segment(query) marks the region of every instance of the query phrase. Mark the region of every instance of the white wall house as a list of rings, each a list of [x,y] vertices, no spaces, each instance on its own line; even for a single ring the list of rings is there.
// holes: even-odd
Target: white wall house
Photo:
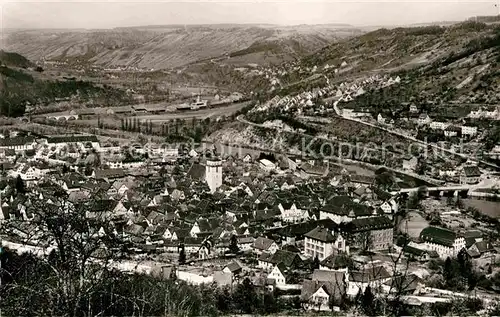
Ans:
[[[267,171],[271,171],[276,169],[276,164],[266,159],[261,159],[259,162],[259,166],[263,169]]]
[[[461,131],[462,135],[473,136],[477,135],[477,127],[467,126],[461,126]]]
[[[313,258],[317,257],[321,261],[335,252],[348,252],[345,239],[338,233],[333,232],[329,229],[321,227],[318,227],[305,234],[305,238],[304,249],[306,255]]]
[[[435,227],[426,227],[420,234],[420,240],[424,242],[423,247],[427,250],[432,251],[436,251],[441,258],[445,259],[448,257],[455,257],[462,249],[466,247],[465,238],[451,230],[443,228]]]
[[[269,272],[268,278],[274,279],[276,283],[276,285],[281,286],[286,285],[285,266],[280,263],[276,265],[275,265],[270,273]]]
[[[377,293],[381,290],[383,285],[387,282],[391,280],[391,276],[383,266],[376,266],[374,267],[368,267],[360,271],[353,271],[346,273],[347,279],[347,295],[353,297],[357,295],[360,291],[364,293],[367,287],[370,286],[372,292]]]
[[[385,214],[388,214],[397,213],[398,209],[398,205],[394,198],[391,199],[383,203],[380,207]]]
[[[447,123],[438,121],[434,121],[429,124],[429,126],[431,129],[440,130],[444,130],[450,125]]]
[[[296,203],[279,203],[278,207],[281,213],[280,217],[283,221],[291,223],[299,223],[305,221],[309,218],[309,214],[307,210],[303,210],[299,208],[294,204]]]

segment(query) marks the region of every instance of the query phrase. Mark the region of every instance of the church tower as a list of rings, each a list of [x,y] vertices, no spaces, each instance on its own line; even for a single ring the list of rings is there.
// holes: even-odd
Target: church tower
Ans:
[[[210,158],[212,159],[207,159],[206,164],[206,169],[205,178],[208,185],[212,194],[213,193],[222,185],[222,161],[219,159]]]

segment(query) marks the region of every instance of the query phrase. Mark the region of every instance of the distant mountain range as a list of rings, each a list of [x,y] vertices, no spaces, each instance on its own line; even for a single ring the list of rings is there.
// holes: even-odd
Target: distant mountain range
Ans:
[[[362,34],[362,31],[349,25],[341,24],[287,26],[263,25],[241,25],[223,24],[221,25],[186,25],[142,26],[104,30],[52,30],[48,29],[32,30],[7,30],[3,35],[3,46],[5,50],[18,52],[34,62],[41,59],[84,64],[92,64],[108,67],[129,66],[158,69],[174,68],[201,60],[228,55],[238,55],[238,63],[250,63],[266,64],[300,58],[341,39]]]

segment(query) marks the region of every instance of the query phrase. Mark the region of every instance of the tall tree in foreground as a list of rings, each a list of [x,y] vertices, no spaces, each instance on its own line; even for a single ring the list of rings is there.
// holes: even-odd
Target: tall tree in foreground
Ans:
[[[24,181],[19,174],[16,179],[15,185],[16,191],[19,194],[24,194],[26,191],[26,189]]]
[[[180,265],[182,265],[186,263],[186,257],[185,248],[183,244],[181,247],[181,249],[179,254],[179,258],[178,261]]]
[[[123,245],[119,238],[115,235],[110,221],[105,217],[111,210],[97,213],[99,201],[97,192],[91,195],[92,199],[82,204],[74,205],[69,202],[66,193],[57,191],[52,194],[43,193],[43,199],[39,199],[32,194],[26,202],[26,208],[27,220],[14,220],[2,227],[3,233],[18,230],[28,225],[31,229],[25,238],[25,242],[35,246],[39,257],[37,261],[32,261],[26,274],[31,277],[22,288],[19,284],[9,285],[6,289],[7,297],[12,299],[23,298],[34,303],[16,306],[15,315],[32,315],[73,316],[80,315],[87,310],[89,300],[109,281],[110,267],[112,259],[117,258],[122,249]],[[86,312],[91,314],[100,312]],[[34,283],[29,285],[31,279]]]

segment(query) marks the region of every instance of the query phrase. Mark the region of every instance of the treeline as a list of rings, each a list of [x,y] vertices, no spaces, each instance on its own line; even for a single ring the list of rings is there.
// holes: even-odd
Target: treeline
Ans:
[[[436,25],[434,26],[415,27],[409,28],[397,28],[393,31],[400,33],[402,33],[405,35],[412,35],[416,36],[429,35],[440,35],[446,32],[446,28]]]
[[[216,121],[207,118],[202,120],[195,117],[191,119],[181,120],[182,119],[169,120],[159,123],[154,123],[150,120],[142,120],[135,118],[122,118],[120,127],[122,131],[134,132],[146,134],[166,137],[170,140],[175,141],[185,141],[191,139],[196,142],[200,142],[204,136],[208,135],[219,129],[227,122],[226,118]],[[105,126],[102,124],[101,128]]]

